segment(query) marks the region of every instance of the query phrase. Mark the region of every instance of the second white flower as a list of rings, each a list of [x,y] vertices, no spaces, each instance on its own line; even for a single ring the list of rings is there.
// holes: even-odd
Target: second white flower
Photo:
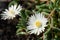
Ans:
[[[15,5],[11,5],[8,9],[4,9],[6,10],[0,15],[2,15],[2,19],[5,19],[3,20],[8,19],[13,19],[17,14],[18,16],[22,8],[19,4],[18,7],[15,3]]]
[[[38,14],[32,15],[29,19],[27,29],[31,31],[29,31],[31,35],[32,34],[37,34],[38,35],[43,32],[45,28],[47,25],[46,24],[48,20],[46,19],[48,18],[43,17],[45,16],[41,14],[43,13],[40,14],[39,12]]]

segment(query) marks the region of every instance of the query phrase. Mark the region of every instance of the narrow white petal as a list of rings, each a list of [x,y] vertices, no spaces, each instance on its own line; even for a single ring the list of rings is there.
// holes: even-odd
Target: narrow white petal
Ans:
[[[14,10],[16,10],[17,6],[17,5],[18,4],[14,5]]]

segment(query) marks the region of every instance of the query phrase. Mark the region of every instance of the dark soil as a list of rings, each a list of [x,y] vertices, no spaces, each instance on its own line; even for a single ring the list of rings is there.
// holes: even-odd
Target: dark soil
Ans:
[[[33,40],[36,40],[36,36],[35,35],[31,35],[28,37],[29,36],[24,35],[18,36],[16,34],[16,26],[18,22],[18,16],[12,20],[5,20],[1,19],[1,15],[0,16],[0,40],[27,40],[27,37],[30,39],[28,40],[32,40],[33,37]],[[2,11],[4,11],[4,9],[8,8],[8,6],[9,2],[0,2],[0,14],[2,14]]]

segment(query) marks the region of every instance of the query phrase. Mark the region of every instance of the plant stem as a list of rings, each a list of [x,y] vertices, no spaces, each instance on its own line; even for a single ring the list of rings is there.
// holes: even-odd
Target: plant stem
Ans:
[[[55,7],[48,16],[48,18],[51,18],[51,15],[52,17],[55,11]]]

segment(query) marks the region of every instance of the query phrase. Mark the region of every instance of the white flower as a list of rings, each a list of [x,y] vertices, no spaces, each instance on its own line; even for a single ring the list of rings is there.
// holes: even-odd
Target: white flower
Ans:
[[[47,19],[47,18],[43,17],[45,16],[39,13],[38,14],[32,15],[29,19],[27,29],[31,31],[29,31],[31,35],[32,34],[37,34],[38,35],[43,32],[45,28],[47,25],[46,24],[48,20]]]
[[[18,16],[22,8],[19,4],[18,7],[15,3],[15,5],[11,5],[8,9],[4,9],[6,10],[2,13],[4,14],[0,14],[2,15],[2,19],[5,19],[3,20],[8,19],[13,19],[17,14]]]

